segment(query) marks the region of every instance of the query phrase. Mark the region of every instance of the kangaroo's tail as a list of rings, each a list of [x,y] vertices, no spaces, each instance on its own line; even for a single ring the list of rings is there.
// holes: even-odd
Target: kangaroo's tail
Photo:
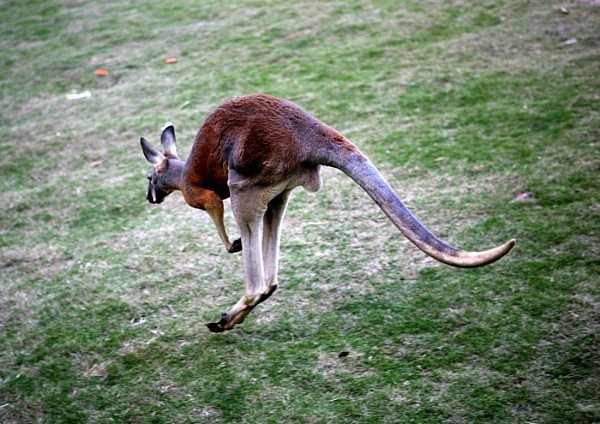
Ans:
[[[443,242],[434,235],[408,210],[399,197],[371,162],[349,141],[345,140],[343,147],[336,143],[335,152],[330,151],[325,164],[341,170],[359,184],[379,206],[394,224],[408,239],[429,256],[449,265],[468,268],[482,266],[494,262],[508,253],[515,244],[515,240],[510,240],[504,244],[486,251],[476,252],[469,252],[457,249]]]

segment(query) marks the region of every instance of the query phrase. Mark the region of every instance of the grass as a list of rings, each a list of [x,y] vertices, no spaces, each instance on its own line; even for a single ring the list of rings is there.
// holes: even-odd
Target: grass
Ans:
[[[426,423],[449,422],[589,423],[600,421],[598,278],[600,71],[599,5],[597,1],[310,1],[73,1],[2,1],[0,35],[1,86],[0,233],[0,420],[4,422],[189,422]],[[485,249],[514,236],[519,245],[506,259],[483,269],[459,270],[438,264],[423,255],[401,236],[361,190],[337,170],[324,170],[325,187],[316,195],[296,190],[284,224],[279,291],[231,333],[211,335],[203,325],[231,306],[242,293],[241,256],[226,254],[208,217],[186,206],[178,194],[157,208],[145,203],[146,166],[137,141],[141,135],[156,143],[163,123],[175,122],[181,155],[186,157],[199,124],[212,109],[229,98],[251,92],[263,92],[290,98],[349,137],[372,159],[418,217],[444,239],[469,250]],[[70,91],[91,91],[90,99],[66,100]],[[95,77],[98,68],[110,69],[110,78]],[[523,192],[532,193],[527,200],[513,201]],[[237,234],[229,212],[226,225]]]

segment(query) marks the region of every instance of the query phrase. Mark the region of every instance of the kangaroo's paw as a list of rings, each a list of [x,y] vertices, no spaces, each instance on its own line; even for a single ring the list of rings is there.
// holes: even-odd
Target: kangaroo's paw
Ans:
[[[234,325],[231,324],[228,318],[228,313],[224,311],[221,315],[221,320],[218,322],[210,322],[205,324],[210,331],[214,333],[218,333],[233,329]],[[244,319],[242,318],[237,324],[243,323]]]
[[[227,320],[227,313],[225,312],[221,314],[222,318],[219,322],[212,322],[206,323],[207,328],[211,331],[211,332],[216,333],[224,332],[225,330],[229,330],[233,328],[226,328]]]
[[[232,330],[235,326],[243,323],[246,316],[250,313],[251,309],[246,309],[246,310],[234,312],[223,312],[221,315],[221,320],[217,322],[210,322],[205,324],[210,331],[216,333]]]
[[[215,322],[210,322],[205,324],[207,327],[211,332],[216,333],[224,332],[225,330],[220,322],[219,323]]]
[[[234,240],[230,249],[229,248],[229,253],[234,253],[242,251],[242,246],[241,239],[237,239],[235,240]]]

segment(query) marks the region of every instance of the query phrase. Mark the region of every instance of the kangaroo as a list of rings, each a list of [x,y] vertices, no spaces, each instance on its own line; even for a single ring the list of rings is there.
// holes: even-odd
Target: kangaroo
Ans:
[[[322,122],[292,102],[268,95],[254,94],[239,97],[226,102],[210,113],[199,130],[187,161],[183,162],[177,155],[175,132],[172,124],[163,130],[161,138],[162,154],[141,137],[141,146],[145,157],[154,166],[150,172],[147,199],[150,203],[159,204],[174,190],[180,190],[188,205],[206,211],[213,221],[226,250],[231,253],[243,250],[244,296],[227,312],[223,313],[219,321],[205,324],[211,332],[220,332],[233,329],[259,304],[269,298],[277,288],[278,260],[282,222],[292,189],[301,186],[309,192],[317,192],[322,186],[320,171],[323,165],[338,168],[360,185],[401,232],[423,252],[441,262],[458,267],[478,267],[494,262],[508,253],[515,244],[513,239],[499,246],[483,252],[468,252],[454,248],[440,240],[415,218],[376,168],[360,150],[340,133]],[[223,200],[230,197],[233,214],[242,239],[230,241],[223,222]]]

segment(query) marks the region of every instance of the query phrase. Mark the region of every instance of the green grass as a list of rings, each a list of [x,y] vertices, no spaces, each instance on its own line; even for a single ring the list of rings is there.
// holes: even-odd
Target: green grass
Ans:
[[[0,160],[0,421],[10,423],[43,422],[379,423],[498,422],[523,423],[600,422],[599,249],[600,8],[596,1],[309,1],[26,1],[6,1],[0,7],[1,75],[0,141],[4,154]],[[230,307],[242,293],[241,256],[226,254],[208,217],[186,206],[178,193],[157,208],[145,203],[147,165],[138,146],[140,135],[157,144],[160,128],[169,120],[176,125],[180,153],[186,158],[198,127],[211,110],[232,96],[261,91],[291,99],[346,135],[370,157],[418,217],[437,234],[461,248],[478,251],[516,237],[518,245],[508,257],[489,267],[463,271],[431,261],[405,240],[361,190],[337,170],[324,170],[325,187],[316,195],[296,190],[284,223],[279,291],[234,331],[214,336],[203,325]],[[92,92],[90,99],[66,100],[71,90]],[[93,75],[98,68],[111,70],[109,79]],[[512,201],[522,192],[533,193],[526,201]],[[229,211],[226,226],[238,236]]]

